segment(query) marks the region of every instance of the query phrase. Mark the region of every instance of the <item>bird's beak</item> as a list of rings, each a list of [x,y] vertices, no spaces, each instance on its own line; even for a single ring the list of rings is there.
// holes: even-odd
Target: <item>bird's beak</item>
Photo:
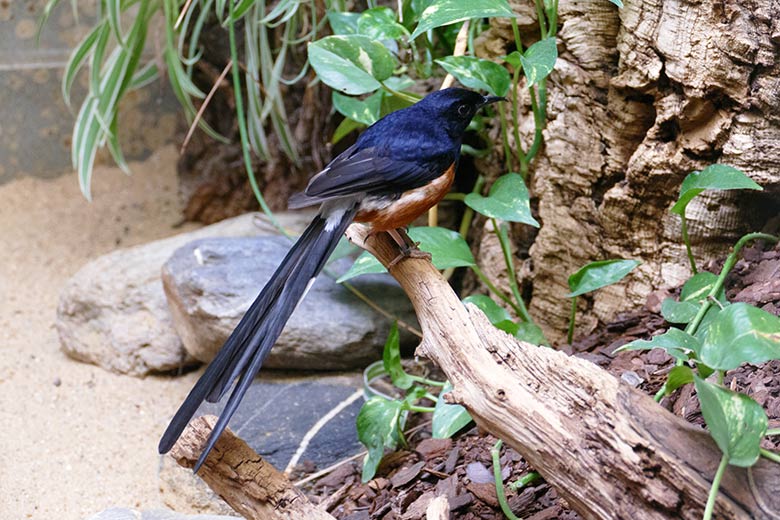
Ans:
[[[482,106],[483,106],[494,103],[500,101],[507,101],[507,99],[503,97],[499,96],[484,96],[483,99]]]

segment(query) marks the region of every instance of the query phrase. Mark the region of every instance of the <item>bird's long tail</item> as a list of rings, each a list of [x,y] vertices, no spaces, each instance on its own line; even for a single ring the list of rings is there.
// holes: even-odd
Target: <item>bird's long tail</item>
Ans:
[[[288,253],[271,278],[191,391],[174,416],[159,442],[159,453],[166,453],[171,449],[204,399],[215,403],[226,393],[235,378],[239,379],[193,470],[197,472],[227,424],[294,310],[310,285],[321,270],[356,213],[357,209],[353,206],[330,211],[328,215],[320,214],[314,219]]]

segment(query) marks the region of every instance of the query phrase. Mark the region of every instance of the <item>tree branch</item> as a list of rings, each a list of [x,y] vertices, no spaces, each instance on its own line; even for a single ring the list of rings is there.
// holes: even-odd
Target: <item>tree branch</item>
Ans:
[[[397,263],[389,270],[405,290],[414,305],[424,336],[417,352],[437,362],[454,386],[453,399],[467,408],[479,425],[517,450],[586,519],[700,519],[721,454],[709,435],[657,405],[653,400],[590,362],[551,349],[523,343],[493,327],[477,307],[463,305],[444,278],[427,260],[410,258]],[[776,518],[780,507],[780,468],[762,460],[750,469],[729,467],[723,479],[714,512],[718,519]],[[397,255],[397,249],[385,233],[369,236],[366,227],[353,224],[346,233],[352,242],[374,254],[386,267]]]
[[[293,486],[285,476],[268,463],[230,430],[226,428],[200,470],[198,475],[238,513],[250,520],[336,520],[331,515],[310,503],[303,493]],[[192,421],[170,453],[180,465],[190,468],[194,466],[217,420],[216,416],[201,416]]]

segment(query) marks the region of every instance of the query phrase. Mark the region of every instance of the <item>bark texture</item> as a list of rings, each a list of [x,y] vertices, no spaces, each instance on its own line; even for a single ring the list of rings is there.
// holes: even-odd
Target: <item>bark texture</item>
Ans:
[[[551,349],[522,343],[492,326],[478,308],[465,308],[442,275],[426,260],[408,259],[389,268],[414,304],[425,337],[417,352],[435,361],[454,385],[453,400],[466,406],[479,425],[517,450],[586,519],[700,519],[721,454],[709,435],[660,407],[653,400],[589,362]],[[776,519],[780,508],[780,471],[776,464],[762,460],[750,469],[728,467],[712,518],[725,519]],[[366,239],[366,229],[353,225],[347,234],[357,244],[369,249],[385,266],[397,256],[397,250],[385,233]]]
[[[284,475],[263,459],[228,428],[223,433],[197,474],[237,512],[248,520],[335,520],[332,516],[309,502],[303,493],[292,485]],[[192,421],[172,450],[171,455],[182,467],[193,468],[217,420],[216,416],[202,416]]]
[[[704,193],[687,208],[695,256],[700,262],[720,256],[745,232],[761,230],[780,206],[780,2],[762,0],[703,2],[688,0],[628,0],[622,10],[605,0],[560,0],[559,59],[548,83],[548,120],[543,151],[531,167],[530,189],[536,200],[541,228],[530,253],[534,291],[530,309],[551,338],[561,339],[568,316],[566,277],[590,261],[617,257],[641,259],[643,264],[623,283],[580,299],[583,318],[578,318],[579,333],[587,333],[620,310],[642,305],[651,289],[680,285],[690,273],[681,239],[679,218],[667,212],[678,196],[680,182],[690,172],[718,162],[739,167],[765,188],[765,192],[736,192]],[[510,28],[506,20],[494,19],[492,28],[479,40],[478,53],[489,58],[504,54],[514,46]],[[525,47],[540,37],[531,2],[514,2]],[[526,149],[533,129],[528,112],[521,116]]]

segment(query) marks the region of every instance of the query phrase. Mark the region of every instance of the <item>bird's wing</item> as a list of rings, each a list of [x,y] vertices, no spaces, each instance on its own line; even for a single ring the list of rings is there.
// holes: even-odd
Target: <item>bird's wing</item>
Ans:
[[[414,159],[410,158],[398,159],[373,147],[356,150],[349,149],[336,158],[326,169],[313,177],[305,191],[305,196],[320,199],[324,199],[360,193],[404,191],[421,186],[442,175],[455,159],[446,153],[428,155],[424,158]]]

